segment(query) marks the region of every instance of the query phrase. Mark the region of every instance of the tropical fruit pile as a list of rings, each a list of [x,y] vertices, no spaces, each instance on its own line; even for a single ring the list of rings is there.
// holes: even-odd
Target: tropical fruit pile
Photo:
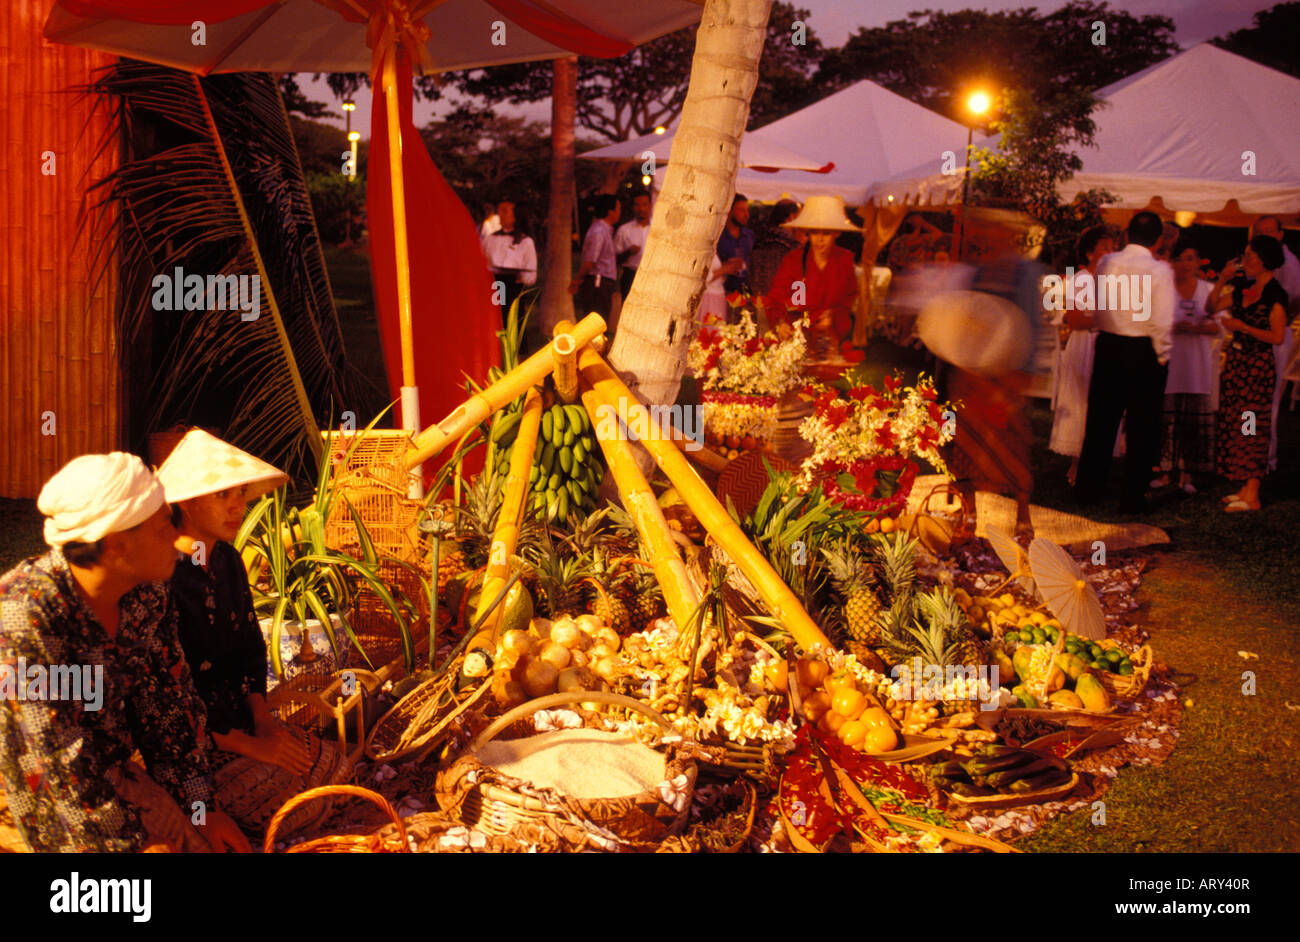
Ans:
[[[604,467],[589,415],[581,405],[556,403],[543,413],[540,431],[530,471],[531,509],[536,512],[544,511],[550,520],[566,520],[571,510],[583,515],[593,512],[597,507],[596,496],[598,486],[604,474]],[[491,438],[496,450],[496,469],[504,478],[509,469],[511,448],[517,436],[522,414],[521,410],[505,414],[494,423]]]
[[[1046,753],[994,744],[981,747],[975,756],[964,760],[954,759],[932,766],[930,770],[931,781],[945,790],[964,797],[985,797],[1003,794],[1026,794],[1062,785],[1071,780],[1072,773],[1066,761]]]

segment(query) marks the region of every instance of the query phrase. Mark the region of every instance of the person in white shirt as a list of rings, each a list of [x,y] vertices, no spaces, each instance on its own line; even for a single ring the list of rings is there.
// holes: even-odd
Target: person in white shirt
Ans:
[[[617,262],[620,266],[620,292],[625,301],[628,295],[641,260],[646,238],[650,224],[652,207],[650,194],[644,190],[635,190],[632,195],[633,219],[619,227],[615,233],[614,244]]]
[[[1105,226],[1094,226],[1081,233],[1078,245],[1078,256],[1083,262],[1074,275],[1074,283],[1068,287],[1074,298],[1073,308],[1063,308],[1053,319],[1057,326],[1065,325],[1071,330],[1059,357],[1052,403],[1054,412],[1049,446],[1050,450],[1073,458],[1067,477],[1071,485],[1075,484],[1086,425],[1088,394],[1097,337],[1093,307],[1095,303],[1095,270],[1101,259],[1115,250],[1115,241]]]
[[[502,309],[504,322],[511,305],[524,288],[534,285],[537,279],[537,257],[535,243],[523,230],[517,218],[514,203],[509,200],[503,200],[496,206],[501,228],[482,237],[481,242],[484,253],[495,282],[501,282],[493,288],[500,293],[496,298]]]
[[[1196,277],[1203,260],[1198,248],[1185,237],[1175,246],[1171,256],[1175,277],[1176,305],[1173,329],[1173,343],[1166,382],[1162,468],[1178,475],[1178,485],[1188,494],[1196,493],[1192,473],[1207,473],[1215,470],[1213,451],[1215,420],[1213,396],[1216,379],[1217,342],[1224,333],[1217,320],[1205,310],[1213,285]],[[1152,482],[1152,488],[1164,487],[1170,483],[1170,475],[1163,475]]]
[[[1096,323],[1099,330],[1089,391],[1086,427],[1076,483],[1076,497],[1084,506],[1094,503],[1105,489],[1111,464],[1113,444],[1122,418],[1125,423],[1125,480],[1120,510],[1127,513],[1146,513],[1148,506],[1145,495],[1151,470],[1158,461],[1166,371],[1173,345],[1172,332],[1175,302],[1174,274],[1169,264],[1154,257],[1152,249],[1162,237],[1163,227],[1158,215],[1145,211],[1137,213],[1128,225],[1128,246],[1105,257],[1099,262],[1096,284]]]
[[[621,210],[619,200],[614,194],[602,193],[593,200],[595,218],[585,235],[581,255],[581,267],[577,277],[570,283],[569,290],[575,297],[576,315],[580,319],[593,311],[607,320],[607,336],[611,337],[616,329],[616,323],[611,316],[613,296],[617,283],[617,262],[613,239],[613,226],[617,223]]]
[[[1275,239],[1281,244],[1283,256],[1283,266],[1273,273],[1273,277],[1288,297],[1288,319],[1282,342],[1274,347],[1276,373],[1272,413],[1272,425],[1268,468],[1271,472],[1276,469],[1278,450],[1278,417],[1287,370],[1295,351],[1296,343],[1295,336],[1290,326],[1292,320],[1300,311],[1300,261],[1285,244],[1279,220],[1273,216],[1262,216],[1255,222],[1253,234],[1268,236]]]

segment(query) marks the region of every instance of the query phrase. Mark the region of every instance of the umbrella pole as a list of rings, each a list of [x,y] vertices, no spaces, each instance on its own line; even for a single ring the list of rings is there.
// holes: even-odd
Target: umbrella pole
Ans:
[[[418,394],[415,378],[409,257],[402,152],[402,134],[398,98],[396,59],[399,50],[395,47],[384,57],[383,82],[387,111],[387,124],[390,183],[392,197],[394,249],[396,264],[402,370],[401,407],[402,428],[407,431],[417,432],[421,430]],[[420,500],[423,496],[422,466],[411,469],[415,473],[407,497]]]

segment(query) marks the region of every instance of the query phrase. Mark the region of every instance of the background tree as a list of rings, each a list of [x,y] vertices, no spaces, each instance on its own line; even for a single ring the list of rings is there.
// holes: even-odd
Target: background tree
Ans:
[[[686,94],[698,26],[693,26],[665,35],[616,59],[579,59],[576,123],[600,136],[606,142],[620,141],[653,131],[656,126],[668,123],[681,112]],[[763,124],[796,110],[823,93],[812,80],[826,50],[808,24],[809,12],[784,2],[777,2],[767,28],[760,68],[760,81],[751,116],[753,125]],[[551,67],[547,62],[513,64],[447,75],[447,81],[463,93],[480,97],[489,104],[537,102],[551,94]],[[806,27],[797,34],[802,43],[794,44],[796,20]]]
[[[867,78],[909,99],[967,124],[969,120],[962,107],[963,93],[974,83],[1001,90],[1032,90],[1046,107],[1055,108],[1052,99],[1080,90],[1091,91],[1157,63],[1178,51],[1172,20],[1164,16],[1135,16],[1103,2],[1072,2],[1052,13],[1041,14],[1034,8],[1003,12],[967,10],[953,12],[919,11],[881,27],[861,28],[841,48],[827,51],[816,79],[825,89],[834,90]],[[1094,24],[1104,23],[1104,43]]]
[[[1300,78],[1300,57],[1296,50],[1297,38],[1300,34],[1300,2],[1285,2],[1254,14],[1254,26],[1233,31],[1226,36],[1212,40],[1215,45],[1296,77]]]

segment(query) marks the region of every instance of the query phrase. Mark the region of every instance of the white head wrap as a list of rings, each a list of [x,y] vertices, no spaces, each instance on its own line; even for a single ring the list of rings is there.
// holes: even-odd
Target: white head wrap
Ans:
[[[165,503],[163,486],[138,456],[122,452],[84,455],[70,461],[45,484],[38,498],[38,508],[46,517],[44,532],[46,542],[53,547],[60,547],[69,542],[94,543],[107,534],[129,529],[147,520]]]

